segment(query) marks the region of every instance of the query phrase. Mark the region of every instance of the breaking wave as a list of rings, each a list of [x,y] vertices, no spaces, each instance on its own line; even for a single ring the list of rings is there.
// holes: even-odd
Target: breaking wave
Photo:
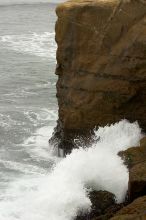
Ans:
[[[116,154],[121,150],[125,150],[130,146],[134,146],[139,145],[139,141],[142,136],[138,123],[130,123],[125,120],[110,126],[100,127],[96,132],[96,138],[100,140],[89,148],[81,148],[73,150],[73,152],[65,158],[57,162],[55,166],[51,172],[43,173],[34,169],[31,175],[23,176],[9,185],[9,189],[1,196],[0,205],[0,219],[3,220],[46,220],[46,219],[53,220],[73,220],[80,211],[87,212],[91,206],[91,202],[88,196],[90,189],[102,190],[106,190],[115,194],[117,202],[122,202],[126,194],[128,183],[128,171],[120,157]]]

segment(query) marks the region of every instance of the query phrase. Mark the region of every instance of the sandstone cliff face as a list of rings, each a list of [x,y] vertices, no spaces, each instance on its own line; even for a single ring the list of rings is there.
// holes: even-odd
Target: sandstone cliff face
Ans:
[[[56,41],[58,45],[57,56],[57,63],[56,73],[58,76],[57,91],[57,95],[59,106],[59,118],[58,125],[67,137],[70,132],[77,133],[82,133],[88,131],[96,126],[105,124],[115,122],[121,119],[126,118],[132,121],[138,120],[142,128],[146,129],[146,39],[146,3],[142,0],[121,1],[121,0],[72,0],[58,6],[56,11],[58,18],[56,25]]]

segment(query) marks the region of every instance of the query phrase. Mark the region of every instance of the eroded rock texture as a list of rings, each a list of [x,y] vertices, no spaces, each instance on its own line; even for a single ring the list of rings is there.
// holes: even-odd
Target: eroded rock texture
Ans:
[[[118,212],[117,213],[115,216],[116,217],[111,218],[111,220],[145,220],[146,218],[146,196],[142,196],[144,197],[141,197],[137,199],[132,203],[122,209]]]
[[[146,137],[144,137],[140,142],[140,146],[130,148],[125,151],[120,152],[119,154],[125,162],[125,163],[129,169],[129,183],[128,196],[128,200],[131,201],[141,196],[142,196],[146,195]],[[145,206],[146,208],[146,203]]]
[[[123,205],[116,204],[115,200],[115,196],[111,193],[106,191],[92,191],[91,193],[90,191],[89,197],[92,203],[91,212],[85,215],[82,215],[82,214],[75,219],[76,220],[94,220],[95,217],[99,220],[109,219],[112,215],[114,211],[114,213],[117,211],[121,208],[122,208]]]
[[[56,73],[58,76],[57,91],[57,95],[59,106],[59,114],[58,129],[60,129],[64,140],[71,139],[72,134],[82,134],[88,132],[96,126],[115,122],[121,119],[126,118],[132,121],[138,120],[142,128],[146,129],[146,2],[143,0],[131,0],[126,1],[116,0],[72,0],[58,6],[56,11],[58,18],[56,25],[56,40],[58,45],[57,56],[57,63]]]

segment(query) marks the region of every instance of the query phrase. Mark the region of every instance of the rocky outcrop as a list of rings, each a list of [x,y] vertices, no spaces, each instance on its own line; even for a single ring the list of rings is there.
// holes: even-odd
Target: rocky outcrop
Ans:
[[[138,164],[144,162],[146,162],[146,137],[145,137],[143,138],[142,138],[140,142],[140,146],[128,148],[126,151],[123,151],[119,152],[119,156],[121,156],[121,157],[124,161],[125,165],[128,166],[129,169],[133,169],[131,168]]]
[[[113,220],[145,220],[146,218],[146,196],[142,197],[141,197],[137,199],[132,203],[129,205],[125,207],[119,211],[117,213],[113,218],[110,219]]]
[[[108,192],[104,191],[94,191],[90,193],[90,197],[92,204],[91,211],[88,215],[84,216],[80,216],[75,220],[108,220],[113,216],[112,220],[134,220],[146,219],[146,137],[143,137],[140,142],[140,146],[130,148],[125,151],[119,152],[119,156],[123,158],[125,165],[128,167],[129,171],[129,185],[128,189],[127,196],[124,203],[120,204],[116,204],[115,200],[114,199],[114,195]]]
[[[59,109],[59,118],[53,137],[50,141],[56,142],[59,147],[63,149],[65,154],[71,151],[73,146],[85,144],[90,145],[93,133],[93,129],[99,125],[103,126],[109,123],[113,123],[125,118],[132,122],[137,120],[142,128],[146,131],[146,39],[146,1],[142,0],[71,0],[67,2],[59,5],[56,10],[58,18],[56,25],[56,41],[58,46],[57,53],[57,61],[56,74],[58,75],[57,90],[57,94]],[[140,146],[130,148],[126,151],[118,153],[125,162],[129,169],[129,178],[128,201],[132,203],[118,211],[124,204],[117,205],[109,192],[93,192],[90,196],[92,203],[92,209],[88,216],[78,216],[76,220],[83,220],[88,219],[97,220],[107,220],[117,212],[117,214],[111,220],[142,219],[146,219],[146,182],[146,137],[141,142]]]
[[[121,152],[118,154],[122,157],[129,169],[129,189],[128,191],[129,201],[132,201],[137,198],[141,196],[146,195],[146,137],[144,137],[140,142],[140,146],[136,147],[129,148],[128,150]],[[146,204],[145,205],[146,207]]]
[[[139,196],[146,195],[146,162],[141,162],[143,163],[140,163],[136,165],[131,169],[130,168],[129,179],[129,188],[130,200],[132,200],[139,197]]]
[[[55,137],[61,140],[60,147],[72,147],[71,141],[74,137],[79,135],[86,136],[96,126],[115,122],[121,119],[126,118],[132,121],[138,120],[142,128],[146,129],[146,119],[145,115],[146,111],[146,31],[146,4],[144,0],[72,0],[58,6],[56,11],[58,18],[56,25],[56,41],[58,45],[57,56],[57,63],[56,74],[58,75],[57,90],[57,95],[59,107],[59,118]]]
[[[81,215],[76,218],[76,220],[90,220],[96,218],[98,220],[106,220],[110,218],[113,214],[124,206],[124,204],[116,204],[115,200],[115,196],[111,193],[106,191],[92,191],[89,196],[90,199],[92,203],[91,212],[86,215]]]

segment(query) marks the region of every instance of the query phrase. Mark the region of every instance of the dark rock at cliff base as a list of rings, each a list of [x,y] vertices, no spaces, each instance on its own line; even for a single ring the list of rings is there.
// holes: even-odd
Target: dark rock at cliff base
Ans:
[[[144,137],[140,142],[140,146],[128,148],[126,151],[122,151],[118,154],[123,160],[125,164],[129,169],[138,164],[144,162],[146,162],[146,137]]]
[[[145,147],[146,149],[146,137],[143,137],[140,141],[140,145],[141,147]]]
[[[132,203],[122,209],[116,213],[116,215],[112,218],[110,219],[113,220],[146,220],[146,196],[142,197],[141,197],[137,199]],[[96,220],[95,218],[94,220]]]
[[[88,130],[90,131],[82,130],[84,131],[78,130],[71,130],[63,129],[59,121],[58,124],[54,130],[54,132],[50,140],[49,141],[50,144],[54,146],[58,149],[58,155],[61,156],[61,155],[64,156],[67,154],[71,153],[72,149],[74,148],[91,146],[91,144],[95,143],[96,140],[96,142],[100,139],[95,140],[95,137],[94,130]]]
[[[141,196],[146,195],[146,161],[141,163],[140,163],[131,168],[129,172],[129,196],[131,201]],[[146,206],[145,207],[146,209]]]
[[[145,115],[146,111],[146,25],[146,2],[143,0],[130,0],[126,1],[120,0],[71,0],[58,6],[56,11],[58,18],[56,25],[56,41],[58,45],[57,54],[57,61],[56,74],[58,75],[57,90],[57,95],[59,107],[59,126],[64,132],[64,140],[70,140],[67,134],[81,134],[85,132],[86,134],[96,126],[119,121],[121,119],[126,118],[132,121],[138,120],[142,128],[146,130],[146,119]]]
[[[118,216],[111,219],[112,220],[146,220],[146,215],[144,214],[141,215],[140,213],[140,215],[138,214],[139,215],[133,214],[134,215],[126,214],[124,215]],[[94,220],[96,220],[95,218]]]
[[[115,196],[111,193],[106,191],[92,191],[90,194],[90,199],[92,203],[91,212],[86,215],[81,215],[76,218],[76,220],[90,220],[96,217],[96,219],[101,220],[106,220],[110,218],[113,214],[114,213],[123,207],[123,204],[116,204],[115,200]]]
[[[129,201],[132,201],[137,198],[141,196],[146,195],[146,137],[144,137],[140,142],[140,146],[136,147],[132,147],[130,148],[125,151],[120,152],[119,154],[125,162],[129,169],[129,187],[128,191]]]

